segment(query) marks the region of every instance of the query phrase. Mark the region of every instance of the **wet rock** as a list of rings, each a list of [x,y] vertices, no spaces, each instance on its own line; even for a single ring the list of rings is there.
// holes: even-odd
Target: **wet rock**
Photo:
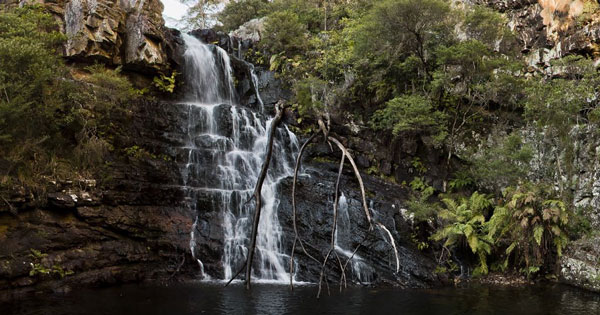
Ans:
[[[49,205],[55,208],[62,209],[69,209],[74,208],[76,203],[77,203],[78,198],[75,194],[57,193],[51,193],[47,196],[49,204]]]
[[[419,251],[415,246],[398,232],[398,227],[411,231],[410,224],[398,217],[401,201],[406,199],[406,193],[400,187],[363,174],[365,185],[372,194],[367,201],[377,220],[384,224],[391,232],[397,245],[400,262],[399,273],[395,272],[396,264],[392,246],[386,233],[376,227],[373,234],[368,234],[368,227],[360,199],[360,194],[352,173],[345,171],[342,181],[342,190],[348,201],[348,209],[353,235],[348,239],[339,239],[339,243],[352,244],[352,250],[364,240],[357,253],[371,269],[369,273],[373,284],[390,284],[403,287],[427,287],[438,284],[440,280],[434,273],[435,262],[429,255]],[[296,197],[298,215],[297,222],[300,235],[310,254],[316,257],[324,257],[330,245],[332,225],[333,194],[337,173],[328,167],[324,167],[320,164],[308,165],[304,175],[300,176]],[[293,229],[293,218],[291,210],[291,178],[284,180],[281,187],[281,203],[279,207],[279,216],[284,232],[285,247],[291,249],[294,234]],[[298,247],[295,256],[299,261],[297,280],[318,282],[320,266],[306,256]],[[335,257],[331,262],[329,274],[330,281],[338,283],[341,272]],[[357,280],[353,270],[349,268],[346,272],[350,282]]]

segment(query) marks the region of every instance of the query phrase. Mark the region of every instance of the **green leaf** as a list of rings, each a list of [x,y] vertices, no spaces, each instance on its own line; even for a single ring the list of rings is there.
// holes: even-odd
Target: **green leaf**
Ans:
[[[473,233],[473,228],[472,226],[467,224],[464,229],[464,233],[467,238],[471,237],[471,236]]]
[[[544,230],[543,226],[539,225],[536,225],[534,229],[534,238],[538,246],[542,245],[541,244],[542,238],[544,231]]]
[[[505,251],[507,255],[510,255],[515,248],[517,244],[518,243],[514,242],[505,250],[507,251]]]
[[[477,251],[479,241],[476,235],[472,234],[469,238],[468,236],[468,242],[471,249],[473,253],[476,253]]]

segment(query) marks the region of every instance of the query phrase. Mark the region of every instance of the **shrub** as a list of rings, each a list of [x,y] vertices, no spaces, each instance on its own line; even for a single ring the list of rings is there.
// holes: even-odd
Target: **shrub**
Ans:
[[[511,188],[506,190],[505,197],[506,201],[504,205],[496,208],[489,222],[489,228],[488,237],[497,238],[499,243],[505,248],[505,259],[502,267],[507,269],[511,256],[515,266],[528,275],[538,272],[542,266],[552,266],[556,257],[560,257],[568,241],[566,230],[569,219],[568,210],[563,202],[553,198],[548,187],[527,183],[515,189]]]
[[[444,240],[444,247],[453,247],[468,246],[471,250],[479,258],[479,265],[474,272],[474,274],[488,274],[487,256],[491,253],[493,242],[493,238],[486,233],[486,223],[483,211],[491,207],[492,203],[490,198],[483,194],[475,192],[468,198],[460,198],[456,200],[449,198],[444,198],[443,201],[445,208],[438,214],[444,223],[442,227],[436,233],[432,235],[432,239],[438,241]]]

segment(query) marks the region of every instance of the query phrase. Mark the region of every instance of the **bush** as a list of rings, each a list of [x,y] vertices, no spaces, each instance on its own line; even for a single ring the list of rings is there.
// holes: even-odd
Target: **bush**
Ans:
[[[491,253],[493,242],[493,238],[486,233],[487,229],[484,215],[484,211],[492,206],[491,199],[485,195],[475,192],[468,198],[460,198],[456,200],[449,198],[442,199],[446,207],[438,214],[444,223],[442,227],[436,233],[432,235],[432,239],[437,241],[444,240],[444,246],[449,248],[454,247],[468,246],[473,254],[477,255],[480,264],[474,272],[476,274],[488,274],[487,256]]]
[[[53,17],[38,6],[26,6],[21,8],[9,9],[0,12],[0,187],[20,184],[42,189],[48,178],[72,178],[87,172],[102,164],[105,154],[112,149],[114,137],[120,121],[127,118],[126,106],[141,93],[134,89],[128,80],[119,74],[119,69],[111,70],[99,65],[86,67],[87,74],[77,76],[81,80],[76,80],[70,75],[70,70],[63,62],[58,51],[65,37],[60,33]]]
[[[496,208],[489,222],[489,237],[497,239],[504,249],[505,257],[503,268],[507,268],[512,256],[513,266],[530,276],[545,267],[551,266],[556,262],[556,257],[560,257],[568,241],[566,230],[569,219],[568,210],[563,202],[554,198],[550,193],[552,188],[527,183],[515,189],[511,188],[506,190],[505,197],[506,202],[501,206]]]
[[[409,131],[424,133],[433,137],[436,143],[441,143],[446,135],[446,126],[445,128],[446,119],[445,114],[436,110],[428,99],[419,95],[414,94],[412,95],[404,95],[393,99],[387,102],[385,108],[376,111],[371,120],[371,125],[376,129],[384,129],[391,130],[394,135]]]
[[[271,54],[285,53],[287,56],[291,56],[302,51],[305,44],[305,35],[306,29],[305,25],[301,23],[297,14],[290,11],[277,11],[268,16],[265,26],[265,33],[259,44],[259,47]]]
[[[269,1],[265,0],[239,0],[237,1],[230,1],[224,9],[217,16],[218,20],[222,23],[222,28],[227,32],[235,30],[245,23],[253,19],[266,15],[269,7]]]

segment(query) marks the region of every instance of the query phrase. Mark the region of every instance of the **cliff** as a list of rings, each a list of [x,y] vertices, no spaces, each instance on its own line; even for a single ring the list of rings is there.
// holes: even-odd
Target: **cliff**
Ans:
[[[136,104],[119,138],[125,146],[138,146],[154,153],[154,157],[131,157],[126,160],[113,159],[108,177],[66,182],[49,182],[43,195],[35,195],[26,189],[15,189],[5,203],[0,204],[0,289],[4,293],[45,289],[58,291],[81,285],[95,285],[147,280],[196,279],[202,275],[195,256],[202,257],[204,272],[222,278],[223,218],[215,209],[213,197],[202,195],[191,201],[182,188],[184,181],[181,169],[188,161],[181,147],[185,146],[186,124],[189,112],[175,101],[184,92],[165,100],[143,99]],[[360,225],[354,237],[342,240],[354,247],[365,237],[368,243],[356,252],[370,262],[373,283],[385,283],[407,287],[425,287],[441,283],[443,279],[434,272],[436,266],[433,249],[420,250],[413,239],[417,231],[403,209],[407,201],[408,188],[395,183],[407,182],[421,174],[437,191],[445,191],[451,169],[461,162],[460,148],[447,164],[447,153],[425,144],[418,134],[407,134],[402,140],[374,131],[341,110],[332,115],[332,130],[352,152],[361,170],[375,176],[364,175],[370,201],[399,243],[401,272],[394,274],[390,268],[394,263],[390,255],[390,245],[376,237],[365,235],[366,227]],[[62,54],[74,65],[101,62],[140,74],[150,81],[155,74],[172,69],[182,72],[184,66],[181,60],[182,41],[177,31],[165,28],[161,15],[163,7],[159,0],[120,1],[116,0],[41,1],[56,18],[62,30],[69,37]],[[600,27],[596,18],[578,7],[579,0],[558,8],[550,8],[545,1],[525,0],[463,0],[462,5],[485,4],[505,14],[517,36],[523,58],[528,59],[529,71],[554,75],[549,61],[571,54],[581,54],[599,57]],[[331,226],[327,212],[331,208],[336,175],[336,156],[324,145],[312,147],[306,158],[306,170],[298,190],[301,235],[309,240],[311,253],[321,252],[328,248]],[[249,64],[243,60],[243,52],[252,46],[252,34],[245,41],[210,30],[197,30],[193,35],[220,46],[230,54],[240,102],[252,111],[259,107],[254,84],[261,91],[265,107],[270,110],[279,99],[291,96],[273,72],[256,68],[257,83],[252,81]],[[580,165],[572,188],[578,205],[591,206],[593,210],[589,216],[595,227],[600,226],[598,211],[600,199],[597,140],[586,137],[585,131],[573,130],[578,147],[573,164]],[[577,286],[597,272],[589,255],[582,254],[580,242],[574,244],[563,259],[563,279]],[[285,248],[291,248],[291,180],[287,177],[280,186],[281,203],[278,209],[283,228]],[[358,188],[350,173],[344,173],[343,184],[352,220],[358,222],[360,210]],[[299,254],[300,280],[317,281],[319,266]],[[210,157],[200,156],[209,180],[218,179]],[[219,123],[231,134],[232,122],[222,114]],[[329,276],[334,282],[340,276],[334,265]],[[548,155],[540,158],[552,161],[556,153],[545,149]],[[16,0],[0,0],[1,4],[18,5]],[[194,254],[190,250],[191,232],[194,236]],[[583,247],[591,252],[598,248]],[[47,275],[42,268],[51,268]]]

